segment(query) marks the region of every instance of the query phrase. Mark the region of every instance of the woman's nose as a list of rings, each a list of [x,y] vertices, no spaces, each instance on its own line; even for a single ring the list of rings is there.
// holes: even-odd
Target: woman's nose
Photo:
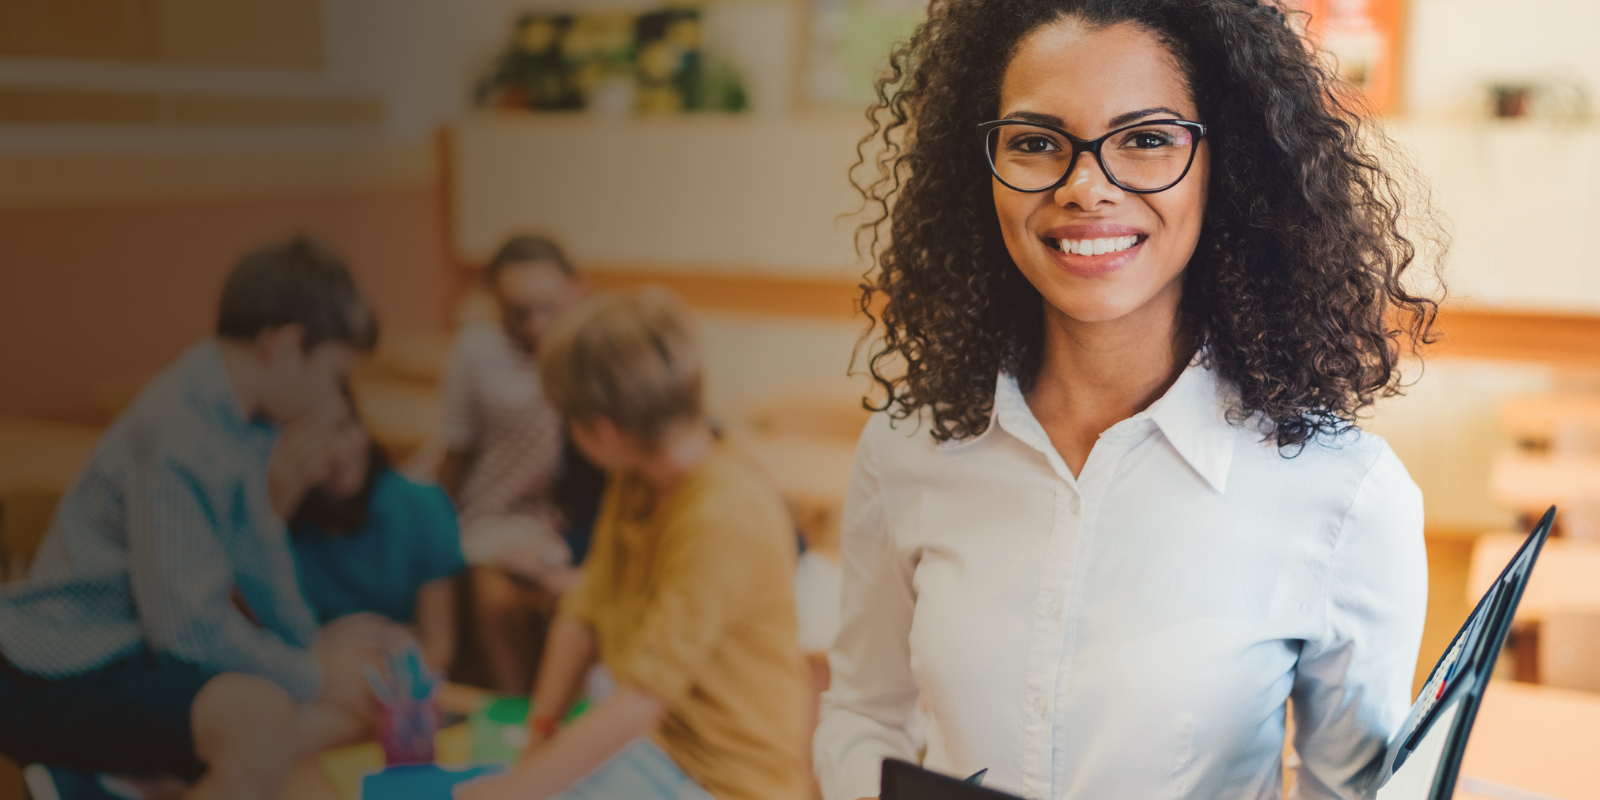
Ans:
[[[1086,151],[1078,154],[1064,183],[1055,191],[1053,196],[1056,203],[1062,207],[1074,206],[1084,210],[1091,210],[1103,203],[1115,200],[1122,192],[1107,176],[1092,152]]]

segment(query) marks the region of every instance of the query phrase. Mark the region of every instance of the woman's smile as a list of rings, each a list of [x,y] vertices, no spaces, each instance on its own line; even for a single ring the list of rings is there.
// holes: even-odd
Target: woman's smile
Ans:
[[[1095,223],[1082,223],[1055,227],[1045,232],[1039,239],[1063,270],[1079,277],[1090,278],[1107,275],[1119,270],[1136,259],[1142,252],[1149,235],[1142,230],[1126,225]]]

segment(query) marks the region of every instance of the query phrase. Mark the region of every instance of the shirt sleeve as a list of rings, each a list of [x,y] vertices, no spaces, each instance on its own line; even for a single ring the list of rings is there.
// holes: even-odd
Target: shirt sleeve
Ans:
[[[462,452],[471,448],[477,438],[478,420],[474,409],[475,377],[474,361],[476,333],[469,325],[458,331],[442,381],[442,412],[440,434],[446,449]]]
[[[1292,797],[1349,800],[1373,797],[1389,739],[1407,714],[1426,608],[1427,571],[1421,494],[1396,456],[1385,446],[1361,483],[1339,532],[1329,576],[1324,637],[1303,644],[1292,692],[1295,721],[1295,748],[1300,761]]]
[[[771,573],[754,562],[767,557],[761,550],[762,538],[746,528],[766,521],[741,520],[718,509],[700,509],[672,523],[664,530],[660,546],[657,590],[627,651],[608,661],[618,681],[629,683],[655,696],[670,707],[682,704],[727,630],[734,611],[740,608],[751,576]]]
[[[918,689],[912,672],[909,639],[915,600],[911,580],[911,565],[896,553],[886,519],[880,477],[873,460],[870,427],[858,446],[850,484],[842,510],[842,623],[829,657],[833,680],[822,701],[814,742],[814,763],[825,800],[847,800],[878,795],[882,760],[890,757],[916,762],[920,735],[917,730]]]
[[[132,590],[148,646],[215,673],[238,672],[273,680],[298,700],[310,700],[320,691],[321,669],[307,649],[290,645],[271,631],[255,626],[231,600],[236,585],[234,560],[217,533],[225,510],[211,502],[196,472],[170,460],[162,460],[141,470],[128,499],[128,541]]]

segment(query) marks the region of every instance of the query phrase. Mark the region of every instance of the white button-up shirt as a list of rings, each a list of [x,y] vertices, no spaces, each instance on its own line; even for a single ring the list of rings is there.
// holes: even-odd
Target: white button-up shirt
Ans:
[[[988,768],[985,784],[1029,798],[1273,798],[1280,794],[1286,698],[1294,701],[1300,797],[1370,797],[1387,739],[1406,714],[1425,610],[1426,576],[1421,494],[1385,441],[1360,431],[1314,442],[1288,457],[1252,423],[1235,425],[1226,418],[1233,394],[1211,370],[1190,366],[1159,401],[1101,434],[1078,477],[1072,476],[1010,377],[1000,377],[991,424],[983,435],[939,444],[922,427],[875,416],[861,437],[844,514],[843,626],[831,654],[833,677],[816,734],[816,766],[827,800],[877,796],[881,759],[893,756],[961,777]]]

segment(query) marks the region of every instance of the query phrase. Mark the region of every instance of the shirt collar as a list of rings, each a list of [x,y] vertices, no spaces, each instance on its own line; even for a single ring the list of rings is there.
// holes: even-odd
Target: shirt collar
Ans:
[[[1219,493],[1224,491],[1235,444],[1234,425],[1226,419],[1231,395],[1213,370],[1204,365],[1202,355],[1198,354],[1163,396],[1150,406],[1114,428],[1145,420],[1154,423],[1186,462]],[[991,435],[998,427],[1046,456],[1052,466],[1062,475],[1071,475],[1042,427],[1032,413],[1014,376],[1004,372],[998,375],[990,423],[979,436],[944,442],[939,449],[955,449],[973,444]]]
[[[1203,364],[1203,354],[1198,354],[1170,389],[1146,411],[1168,440],[1190,466],[1218,492],[1224,492],[1237,437],[1236,426],[1228,420],[1228,410],[1233,405],[1231,393],[1215,372]]]

